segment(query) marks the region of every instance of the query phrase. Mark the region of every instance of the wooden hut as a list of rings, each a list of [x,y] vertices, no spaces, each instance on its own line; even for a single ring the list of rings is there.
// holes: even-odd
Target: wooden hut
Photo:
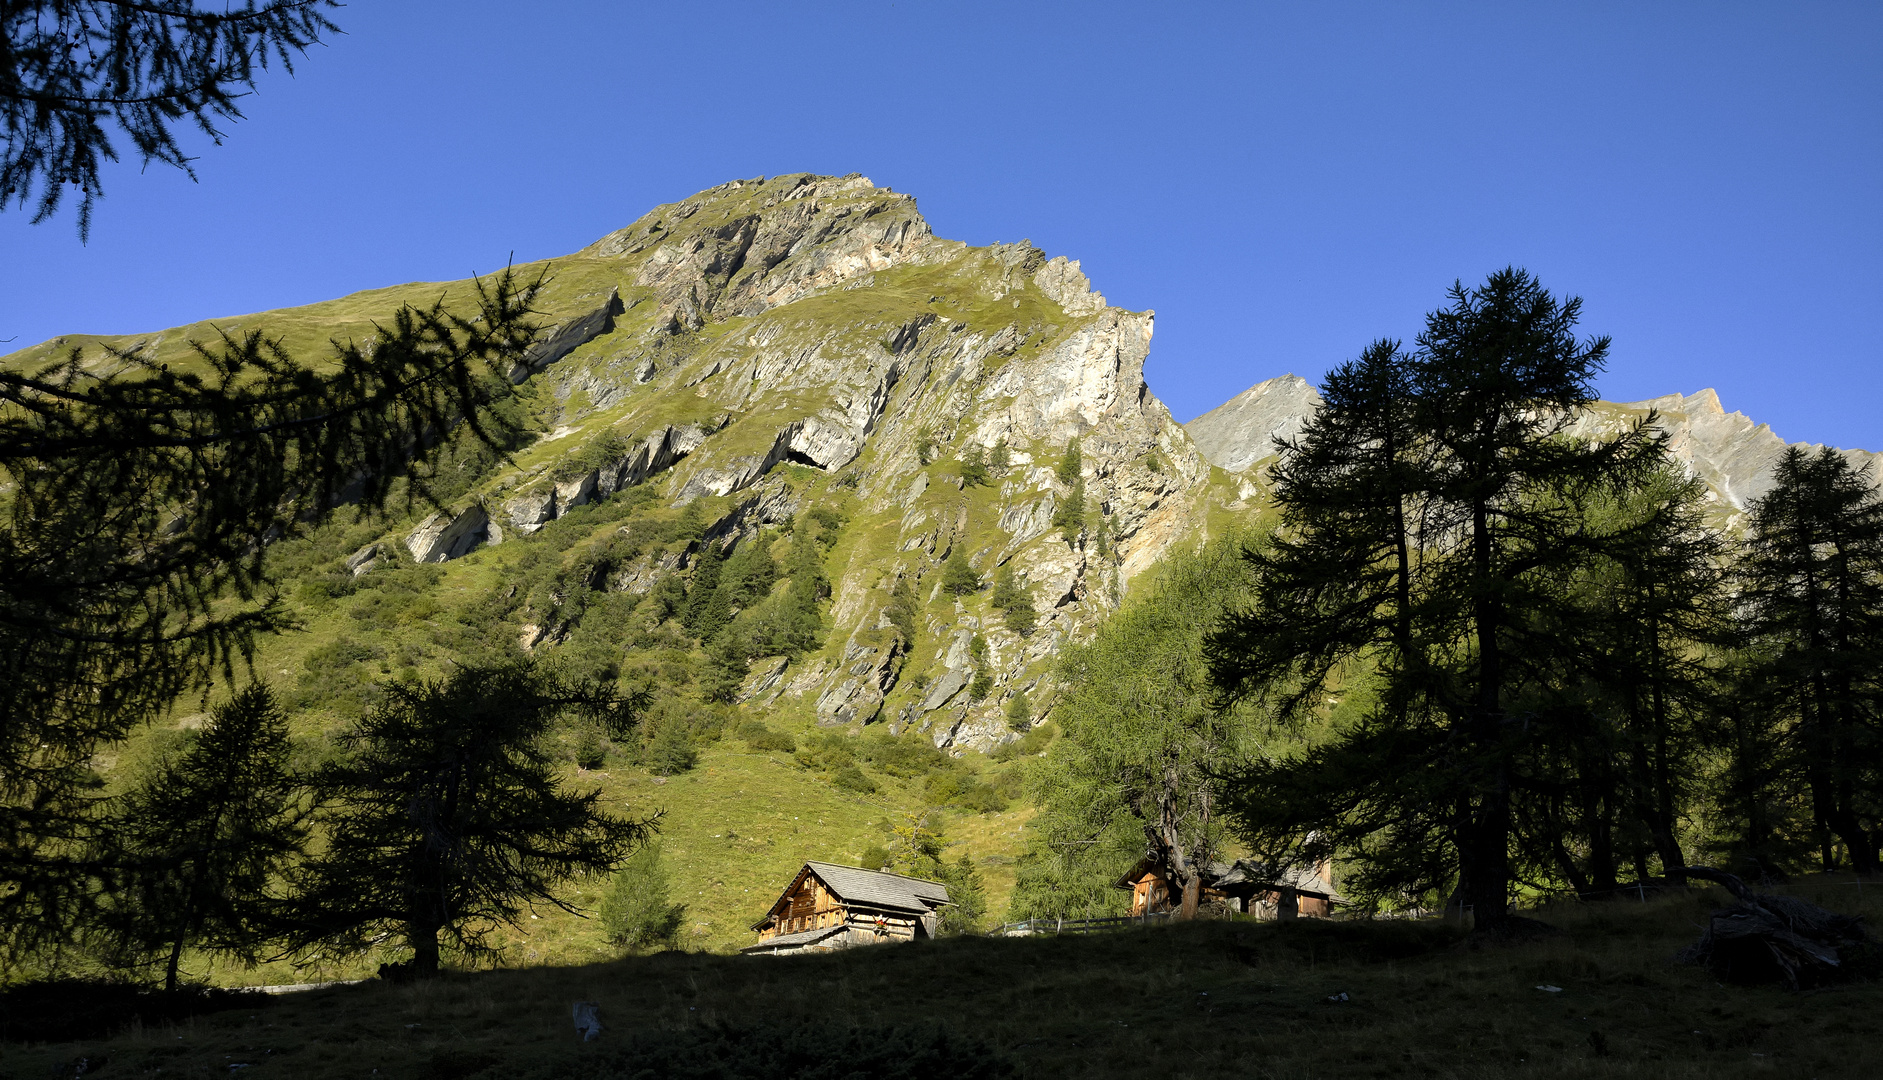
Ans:
[[[806,862],[764,917],[751,928],[761,936],[759,942],[741,951],[753,954],[789,954],[935,937],[941,907],[951,904],[946,887],[940,883],[889,873],[821,862]]]
[[[1275,868],[1244,859],[1232,863],[1212,862],[1202,869],[1201,904],[1219,903],[1235,911],[1273,919],[1287,919],[1299,916],[1328,918],[1341,899],[1331,883],[1331,868],[1324,861],[1311,870],[1296,868]],[[1171,880],[1163,865],[1146,858],[1115,882],[1115,887],[1133,892],[1130,915],[1153,914],[1174,909],[1181,900],[1181,886]]]

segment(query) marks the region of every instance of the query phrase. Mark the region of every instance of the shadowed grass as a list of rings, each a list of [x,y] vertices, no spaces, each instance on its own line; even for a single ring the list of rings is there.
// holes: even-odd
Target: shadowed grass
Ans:
[[[1721,986],[1707,972],[1671,962],[1723,894],[1712,891],[1656,900],[1547,907],[1535,914],[1566,932],[1532,943],[1496,949],[1464,949],[1444,924],[1403,922],[1295,923],[1205,922],[1084,937],[953,940],[790,959],[667,954],[584,966],[459,974],[408,988],[372,983],[293,995],[264,1010],[228,1012],[87,1044],[6,1048],[4,1075],[41,1077],[80,1054],[107,1054],[115,1075],[226,1076],[232,1063],[251,1063],[242,1075],[296,1077],[507,1075],[577,1064],[633,1032],[681,1032],[717,1024],[887,1028],[926,1024],[984,1042],[1026,1076],[1157,1077],[1569,1077],[1864,1076],[1883,1069],[1873,1021],[1883,996],[1875,983],[1857,983],[1813,993]],[[1876,914],[1873,893],[1816,881],[1797,891],[1843,911]],[[575,1000],[598,1001],[608,1032],[593,1046],[578,1045],[568,1010]]]

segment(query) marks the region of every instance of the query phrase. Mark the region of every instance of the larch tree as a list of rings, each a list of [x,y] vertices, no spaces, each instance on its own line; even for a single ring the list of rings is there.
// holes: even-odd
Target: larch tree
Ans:
[[[257,635],[282,628],[286,616],[267,570],[271,545],[348,504],[373,512],[400,490],[424,498],[424,474],[464,439],[503,453],[520,434],[506,374],[535,337],[531,305],[538,289],[505,273],[492,284],[478,283],[476,312],[402,308],[366,343],[339,343],[319,367],[302,361],[258,331],[193,346],[193,371],[156,364],[137,347],[89,356],[77,347],[42,371],[0,371],[0,472],[12,488],[0,515],[0,922],[12,950],[69,938],[98,894],[96,864],[84,856],[98,819],[87,786],[93,756],[250,655]]]
[[[1237,541],[1218,540],[1197,553],[1178,553],[1164,564],[1158,582],[1105,623],[1090,643],[1068,648],[1058,672],[1065,691],[1051,713],[1063,733],[1028,780],[1040,807],[1014,896],[1013,913],[1019,918],[1103,914],[1116,904],[1112,883],[1140,857],[1161,868],[1179,892],[1184,915],[1196,913],[1205,867],[1221,852],[1226,826],[1218,807],[1221,773],[1248,753],[1249,718],[1245,710],[1218,710],[1203,653],[1204,630],[1245,591],[1247,578]]]
[[[1450,891],[1488,932],[1506,922],[1513,878],[1513,801],[1523,752],[1557,695],[1564,642],[1544,613],[1562,603],[1561,576],[1623,539],[1591,528],[1583,510],[1593,494],[1656,467],[1664,450],[1641,424],[1606,442],[1575,438],[1570,427],[1594,398],[1591,381],[1602,365],[1609,341],[1574,337],[1580,301],[1559,301],[1525,272],[1507,268],[1472,290],[1454,285],[1447,308],[1432,312],[1411,356],[1381,342],[1331,380],[1326,404],[1275,471],[1282,524],[1268,551],[1250,553],[1258,579],[1254,602],[1225,618],[1209,642],[1213,673],[1225,701],[1262,700],[1284,721],[1317,716],[1336,677],[1369,686],[1377,701],[1331,739],[1239,773],[1227,803],[1258,848],[1305,837],[1342,846],[1354,859],[1363,891],[1426,894]]]
[[[1751,533],[1743,561],[1744,599],[1754,648],[1752,708],[1761,712],[1808,789],[1824,869],[1834,869],[1833,838],[1843,843],[1852,866],[1862,874],[1877,873],[1879,841],[1883,841],[1883,507],[1883,497],[1841,454],[1826,448],[1811,455],[1794,446],[1779,464],[1774,488],[1753,506]]]
[[[103,924],[117,954],[133,959],[153,955],[163,963],[165,990],[176,991],[186,947],[254,960],[273,933],[281,880],[308,838],[299,780],[290,769],[287,719],[266,686],[257,682],[212,710],[209,720],[182,752],[163,758],[143,781],[114,803],[103,837],[103,860],[117,869],[116,888],[109,894]]]
[[[93,205],[102,194],[101,164],[119,159],[107,128],[115,127],[127,136],[143,164],[161,163],[195,175],[174,126],[186,123],[219,144],[225,132],[217,125],[242,118],[236,100],[254,89],[259,72],[275,61],[291,73],[294,58],[338,29],[328,17],[338,0],[267,0],[204,10],[190,0],[13,0],[0,8],[0,125],[5,129],[5,149],[0,154],[0,207],[36,202],[35,224],[54,215],[69,187],[78,197],[78,228],[82,239],[89,234]]]
[[[313,779],[325,849],[298,872],[289,941],[294,949],[364,952],[381,933],[396,934],[411,951],[410,970],[421,977],[437,973],[445,947],[472,959],[489,953],[485,937],[497,925],[515,926],[525,907],[542,903],[574,912],[557,887],[584,876],[612,871],[654,832],[655,820],[619,818],[600,809],[600,791],[566,791],[543,738],[558,718],[572,712],[589,716],[624,738],[647,703],[644,696],[564,682],[525,661],[491,668],[460,667],[440,681],[400,681],[387,685],[387,699],[341,738],[348,756],[323,768]]]

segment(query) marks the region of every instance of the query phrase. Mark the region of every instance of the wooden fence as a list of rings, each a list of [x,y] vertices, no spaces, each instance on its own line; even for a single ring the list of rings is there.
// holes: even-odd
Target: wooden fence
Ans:
[[[1043,918],[1006,923],[990,931],[989,936],[1018,936],[1080,934],[1108,931],[1169,921],[1173,916],[1173,911],[1161,911],[1141,915],[1085,919]]]

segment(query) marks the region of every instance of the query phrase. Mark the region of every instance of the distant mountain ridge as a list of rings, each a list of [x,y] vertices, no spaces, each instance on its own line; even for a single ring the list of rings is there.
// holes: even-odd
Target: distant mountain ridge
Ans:
[[[1598,402],[1572,429],[1586,435],[1611,434],[1654,411],[1657,426],[1670,436],[1669,452],[1708,487],[1729,519],[1735,519],[1772,488],[1775,466],[1791,445],[1815,452],[1822,444],[1787,443],[1765,424],[1755,422],[1742,412],[1727,412],[1712,388],[1689,395],[1673,394],[1631,403]],[[1316,388],[1297,375],[1289,374],[1259,382],[1229,401],[1183,425],[1200,452],[1212,464],[1233,473],[1244,473],[1275,455],[1274,440],[1297,437],[1322,402]],[[1883,479],[1883,454],[1859,449],[1839,449],[1856,470],[1868,470],[1873,480]]]

